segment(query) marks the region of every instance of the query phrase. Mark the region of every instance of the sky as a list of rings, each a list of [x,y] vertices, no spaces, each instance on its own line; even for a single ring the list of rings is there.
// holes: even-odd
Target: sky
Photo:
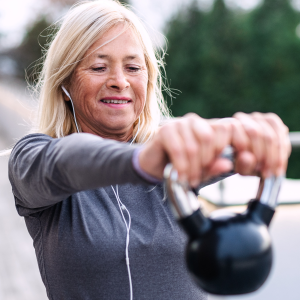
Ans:
[[[51,10],[46,0],[0,0],[0,33],[4,34],[4,36],[0,41],[0,49],[12,47],[19,44],[22,39],[27,24],[28,24],[34,20],[37,14]],[[181,7],[188,4],[192,0],[131,0],[131,2],[138,13],[155,31],[162,31],[167,20]],[[263,0],[224,0],[229,7],[247,10],[252,9],[259,4]],[[200,6],[204,9],[209,9],[214,1],[212,0],[198,0]],[[300,0],[292,0],[295,6],[300,9]]]
[[[17,45],[21,40],[27,24],[28,24],[34,20],[36,15],[42,11],[46,11],[50,8],[46,0],[8,0],[10,1],[0,0],[0,32],[5,35],[0,42],[0,49],[7,48]],[[178,9],[183,5],[189,4],[190,0],[132,0],[131,2],[136,10],[151,27],[158,31],[162,31],[166,20]],[[237,6],[244,9],[250,9],[256,6],[261,0],[226,0],[227,4],[231,6]],[[200,6],[204,9],[209,9],[212,3],[212,0],[198,0]]]

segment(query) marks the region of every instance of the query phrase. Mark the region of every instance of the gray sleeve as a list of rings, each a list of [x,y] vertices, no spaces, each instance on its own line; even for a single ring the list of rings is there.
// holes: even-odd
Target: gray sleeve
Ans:
[[[135,184],[146,183],[134,170],[132,164],[132,158],[133,152],[136,147],[123,143],[101,138],[90,134],[81,133],[72,135],[58,139],[54,139],[46,135],[40,134],[34,134],[26,136],[17,143],[12,152],[9,161],[9,178],[12,185],[14,195],[20,203],[16,203],[28,208],[36,208],[49,206],[65,199],[72,194],[84,190],[93,189],[114,184],[118,184],[131,183]]]

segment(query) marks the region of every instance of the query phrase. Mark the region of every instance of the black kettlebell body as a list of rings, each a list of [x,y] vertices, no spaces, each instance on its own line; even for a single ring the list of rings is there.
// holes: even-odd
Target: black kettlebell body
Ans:
[[[178,175],[171,165],[167,165],[164,172],[165,181],[171,206],[175,216],[189,236],[189,240],[186,250],[186,259],[188,269],[198,285],[206,292],[219,295],[233,295],[249,293],[258,289],[266,280],[270,272],[272,264],[272,247],[268,227],[274,214],[280,188],[283,176],[277,177],[273,176],[266,179],[261,178],[256,199],[249,202],[247,210],[241,214],[236,214],[220,210],[209,218],[203,216],[198,199],[193,190],[185,183],[178,181]]]
[[[251,201],[246,212],[242,214],[233,214],[226,211],[208,219],[204,218],[199,210],[192,215],[180,221],[180,222],[190,237],[186,252],[186,259],[188,268],[198,285],[206,291],[213,294],[224,295],[232,295],[248,293],[256,290],[264,283],[270,272],[272,264],[272,250],[271,239],[267,227],[274,213],[273,209],[256,201]]]

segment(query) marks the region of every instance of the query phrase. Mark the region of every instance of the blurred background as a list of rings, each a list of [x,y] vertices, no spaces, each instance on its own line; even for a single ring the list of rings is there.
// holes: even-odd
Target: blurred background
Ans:
[[[133,0],[123,1],[130,4],[132,8],[146,23],[158,46],[166,49],[166,62],[167,86],[171,88],[173,96],[165,95],[174,116],[181,116],[188,112],[194,112],[205,118],[231,117],[237,110],[249,113],[255,111],[277,113],[293,133],[294,145],[287,173],[288,179],[284,184],[277,213],[271,227],[275,248],[275,262],[271,275],[265,285],[258,292],[245,296],[220,298],[211,296],[210,299],[249,299],[278,300],[282,299],[299,300],[298,282],[300,278],[300,261],[298,255],[300,248],[300,145],[300,89],[300,0]],[[37,77],[35,71],[40,71],[42,64],[42,57],[59,25],[50,25],[60,19],[76,1],[70,0],[1,0],[0,5],[0,149],[4,149],[13,145],[17,139],[26,134],[30,128],[33,112],[37,104],[34,95],[28,90],[26,81],[33,85]],[[47,298],[39,275],[31,240],[26,230],[23,219],[17,216],[7,177],[7,158],[1,157],[0,165],[0,300],[43,300]],[[243,210],[243,204],[252,197],[257,185],[257,178],[242,178],[236,177],[205,189],[199,194],[216,207],[234,205],[233,210]],[[166,35],[167,41],[159,33]]]

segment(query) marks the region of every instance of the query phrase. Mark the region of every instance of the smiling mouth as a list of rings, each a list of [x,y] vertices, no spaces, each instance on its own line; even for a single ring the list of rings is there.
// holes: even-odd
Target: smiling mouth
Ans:
[[[111,104],[109,103],[116,104],[125,104],[131,102],[130,100],[101,100],[101,102]]]

